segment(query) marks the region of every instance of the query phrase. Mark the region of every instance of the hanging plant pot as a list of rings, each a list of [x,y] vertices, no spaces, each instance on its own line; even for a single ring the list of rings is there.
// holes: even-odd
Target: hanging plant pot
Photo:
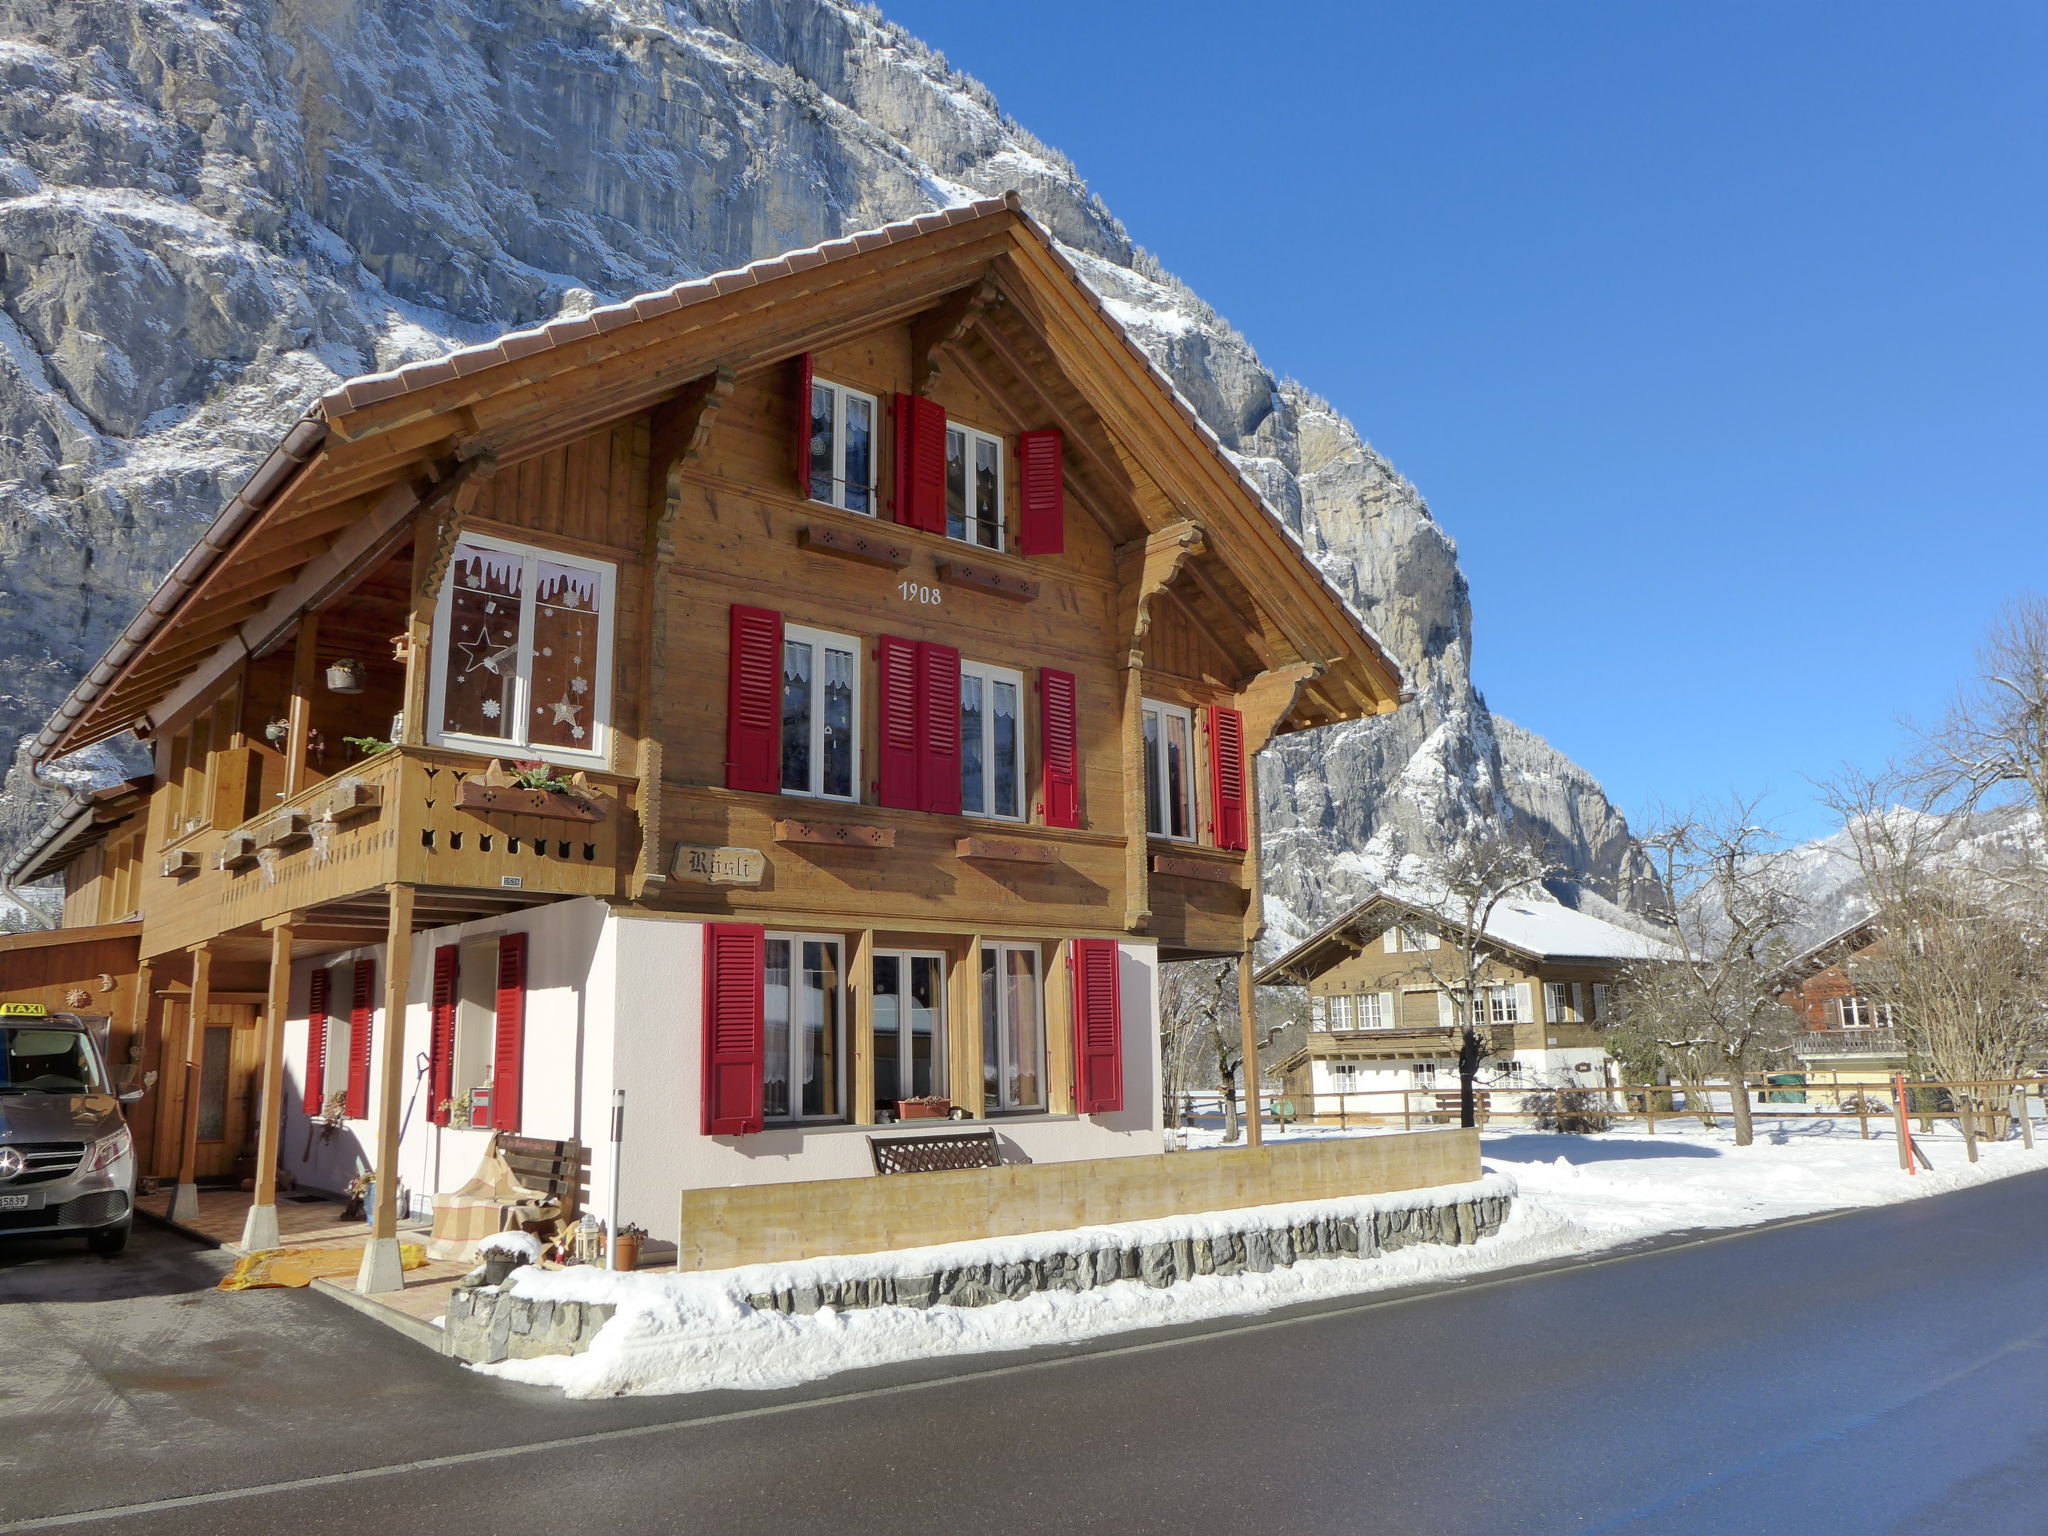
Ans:
[[[366,672],[361,662],[352,658],[344,658],[331,663],[326,670],[326,685],[329,692],[340,694],[360,694],[363,690]]]

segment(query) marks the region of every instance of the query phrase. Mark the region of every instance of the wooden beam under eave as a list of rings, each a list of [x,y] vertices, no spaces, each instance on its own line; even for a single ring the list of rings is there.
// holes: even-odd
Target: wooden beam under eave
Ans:
[[[465,406],[476,406],[487,431],[494,430],[484,406],[512,392],[622,363],[628,373],[683,364],[692,376],[709,365],[709,357],[687,355],[709,337],[731,338],[773,313],[763,331],[778,336],[770,356],[787,356],[804,349],[809,335],[861,313],[917,296],[906,314],[928,303],[930,294],[950,289],[1014,245],[1009,222],[987,219],[934,231],[916,240],[892,243],[796,274],[798,279],[745,284],[655,317],[556,344],[511,362],[485,367],[340,414],[330,420],[330,432],[352,443]],[[800,319],[798,315],[812,299],[825,313]]]
[[[1099,419],[1094,424],[1079,424],[1072,408],[1057,403],[1039,381],[1046,371],[1067,378],[1050,353],[1042,362],[1025,358],[1001,325],[989,324],[979,327],[976,338],[1013,377],[1016,387],[1032,398],[1049,418],[1063,427],[1077,455],[1108,486],[1128,497],[1133,485],[1126,466],[1092,441],[1096,431],[1114,437]],[[1088,394],[1069,379],[1065,380],[1083,406],[1088,406]]]
[[[1000,301],[1001,289],[991,271],[974,284],[954,291],[942,303],[911,321],[911,393],[926,395],[941,371],[940,350],[954,347],[992,304]]]

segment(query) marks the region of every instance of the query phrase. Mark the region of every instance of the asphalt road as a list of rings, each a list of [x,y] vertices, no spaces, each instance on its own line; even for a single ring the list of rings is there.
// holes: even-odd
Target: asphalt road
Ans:
[[[2048,1174],[1939,1198],[1407,1297],[1381,1298],[1077,1349],[868,1372],[793,1392],[574,1403],[465,1372],[312,1293],[213,1293],[221,1260],[157,1232],[111,1263],[44,1241],[0,1249],[0,1530],[65,1529],[160,1536],[231,1532],[641,1533],[1214,1532],[1788,1536],[2040,1536],[2048,1519]]]

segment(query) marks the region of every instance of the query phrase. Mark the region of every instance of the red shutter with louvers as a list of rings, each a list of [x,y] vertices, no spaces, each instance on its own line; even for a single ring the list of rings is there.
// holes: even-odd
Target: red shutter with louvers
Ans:
[[[1248,847],[1247,779],[1241,712],[1217,706],[1209,711],[1212,804],[1214,809],[1213,836],[1217,848],[1242,851]]]
[[[798,357],[795,368],[793,424],[794,432],[795,476],[799,495],[807,499],[812,495],[811,475],[812,448],[811,444],[814,372],[812,355],[807,352]]]
[[[1078,938],[1071,945],[1074,995],[1075,1058],[1077,1069],[1077,1107],[1081,1113],[1092,1114],[1119,1111],[1123,1108],[1121,1014],[1118,980],[1119,948],[1115,940]]]
[[[1079,828],[1078,731],[1075,676],[1068,672],[1041,668],[1039,681],[1041,711],[1040,732],[1044,782],[1042,817],[1046,826]]]
[[[763,1126],[764,1004],[764,929],[751,924],[708,924],[705,928],[705,978],[702,1124],[705,1135],[724,1136],[757,1133]]]
[[[919,781],[921,734],[918,710],[918,648],[915,642],[886,634],[877,640],[878,726],[877,802],[884,806],[912,810],[921,808]]]
[[[368,1098],[373,1021],[374,961],[358,960],[354,966],[352,1002],[350,1016],[349,1051],[345,1113],[349,1119],[368,1119]]]
[[[946,416],[943,408],[929,399],[899,393],[895,397],[894,423],[895,461],[895,521],[931,532],[944,533],[946,524],[945,485]]]
[[[309,1118],[320,1118],[325,1108],[325,1054],[331,974],[324,968],[313,971],[309,979],[309,1009],[307,1055],[303,1100],[303,1107]]]
[[[1018,440],[1019,478],[1019,552],[1027,556],[1059,554],[1064,550],[1065,509],[1064,504],[1063,436],[1058,428],[1020,433]]]
[[[729,689],[726,788],[771,793],[780,788],[780,697],[784,627],[780,612],[734,604],[730,612]]]
[[[505,934],[499,941],[495,1018],[494,1063],[490,1099],[491,1129],[516,1133],[521,1126],[528,936],[520,932]]]
[[[458,981],[459,950],[456,945],[438,947],[435,953],[431,1003],[429,1113],[430,1123],[444,1126],[449,1123]]]
[[[961,658],[957,648],[922,641],[917,648],[917,691],[920,728],[920,808],[930,813],[958,815],[961,809]]]

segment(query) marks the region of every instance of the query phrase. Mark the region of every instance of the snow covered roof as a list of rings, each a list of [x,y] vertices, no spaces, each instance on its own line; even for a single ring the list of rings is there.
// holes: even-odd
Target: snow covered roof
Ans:
[[[940,209],[519,330],[421,362],[350,380],[320,396],[263,461],[96,665],[81,679],[31,744],[30,757],[39,763],[134,727],[148,729],[150,708],[201,665],[207,652],[187,645],[173,674],[150,673],[146,690],[130,684],[167,629],[191,617],[203,587],[230,552],[294,486],[316,473],[329,451],[354,439],[349,417],[371,406],[461,380],[472,400],[491,391],[479,374],[594,339],[699,303],[973,221],[1007,215],[1032,235],[1138,367],[1287,546],[1328,607],[1363,644],[1361,662],[1385,678],[1382,711],[1414,695],[1402,665],[1346,597],[1301,547],[1299,537],[1256,486],[1238,461],[1051,237],[1023,208],[1021,196],[1014,192]]]
[[[1574,961],[1618,963],[1635,960],[1674,960],[1679,951],[1662,941],[1555,902],[1536,897],[1513,897],[1499,902],[1484,925],[1487,944],[1539,961]],[[1286,984],[1319,975],[1356,952],[1358,939],[1374,939],[1405,918],[1418,918],[1434,929],[1459,930],[1463,924],[1449,915],[1445,901],[1410,893],[1399,896],[1383,892],[1365,900],[1262,969],[1256,979],[1263,984]]]

